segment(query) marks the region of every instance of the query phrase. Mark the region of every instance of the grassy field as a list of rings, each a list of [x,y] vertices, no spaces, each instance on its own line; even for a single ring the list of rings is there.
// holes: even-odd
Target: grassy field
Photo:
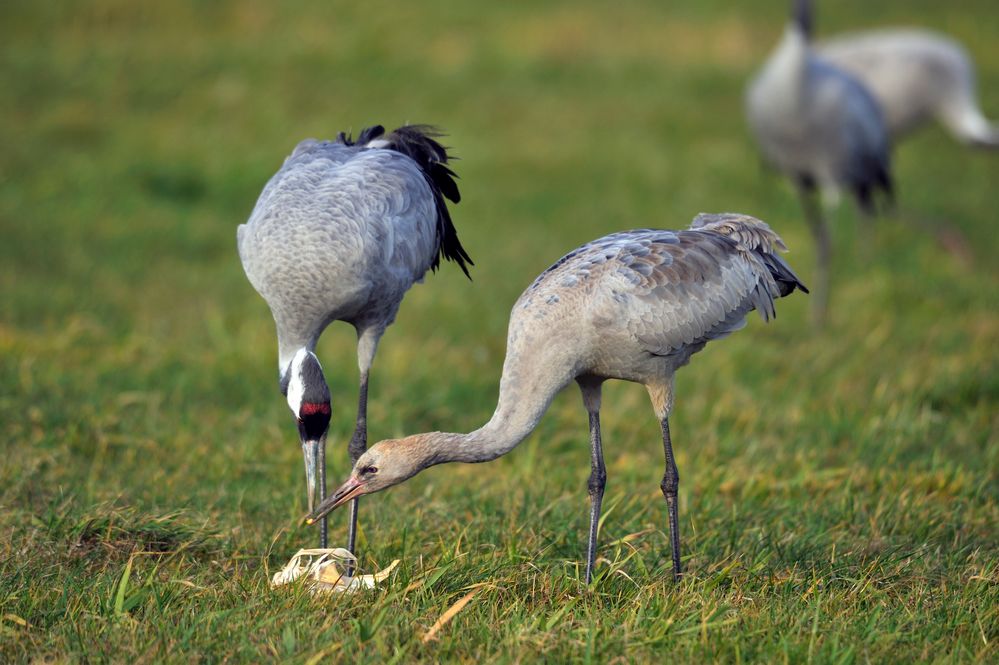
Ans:
[[[241,271],[234,238],[264,183],[299,139],[377,123],[432,122],[448,130],[464,197],[453,217],[476,264],[471,284],[450,264],[410,293],[374,364],[369,440],[435,429],[466,431],[487,420],[494,404],[510,305],[533,277],[566,250],[610,231],[643,226],[681,228],[699,211],[738,210],[770,221],[793,249],[787,260],[809,281],[813,251],[792,190],[762,171],[742,119],[742,85],[778,37],[786,2],[283,3],[32,2],[11,0],[0,10],[0,661],[535,662],[973,662],[999,659],[999,272],[996,213],[999,155],[967,151],[933,128],[895,150],[900,212],[861,235],[850,206],[835,211],[837,255],[830,325],[811,330],[806,296],[782,300],[773,326],[753,318],[746,330],[705,350],[680,374],[673,435],[678,458],[685,580],[671,583],[658,427],[641,386],[608,383],[603,420],[609,479],[596,584],[582,587],[589,468],[585,413],[575,388],[560,395],[534,435],[507,457],[487,465],[440,467],[362,504],[362,563],[371,570],[402,559],[393,581],[371,594],[326,598],[267,587],[270,575],[315,536],[295,525],[305,506],[301,454],[293,422],[277,389],[273,323]],[[821,32],[899,23],[936,26],[962,39],[979,64],[983,107],[999,118],[999,11],[992,0],[958,2],[844,0],[821,7]],[[318,347],[334,394],[330,475],[343,478],[357,382],[353,330],[338,323]],[[427,644],[420,638],[453,603],[477,588],[476,596]],[[345,542],[343,514],[331,526],[333,543]]]

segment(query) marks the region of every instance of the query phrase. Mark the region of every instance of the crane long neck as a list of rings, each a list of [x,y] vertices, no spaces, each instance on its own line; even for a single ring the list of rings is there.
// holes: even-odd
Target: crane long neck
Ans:
[[[441,433],[440,439],[435,442],[434,459],[437,463],[453,462],[476,463],[491,461],[509,452],[525,439],[536,427],[551,401],[550,396],[543,404],[519,409],[505,414],[498,408],[491,419],[484,425],[478,429],[466,434]]]
[[[784,33],[775,53],[775,64],[787,70],[798,71],[803,69],[807,61],[810,48],[808,36],[802,31],[798,25],[792,22],[786,26]]]
[[[283,332],[279,324],[278,329],[278,359],[279,373],[283,378],[285,373],[289,368],[292,360],[299,351],[303,349],[314,353],[316,345],[317,337],[313,336],[291,334]]]
[[[761,75],[761,81],[765,82],[766,96],[764,103],[771,106],[775,104],[779,107],[790,105],[795,106],[801,103],[805,92],[809,53],[808,41],[794,23],[789,23],[780,42],[769,58]]]
[[[566,383],[543,381],[525,390],[510,390],[501,385],[500,398],[493,416],[481,427],[469,433],[435,433],[427,438],[427,443],[432,449],[432,459],[434,463],[458,462],[475,463],[491,461],[509,452],[524,440],[534,430],[555,396]]]
[[[515,341],[511,338],[500,384],[498,403],[490,420],[481,427],[467,434],[435,432],[414,437],[423,450],[429,464],[452,462],[478,463],[493,460],[509,452],[526,438],[535,428],[556,394],[575,377],[572,354],[566,352],[568,345],[556,344],[533,346],[537,352],[529,353],[533,335],[525,334]]]
[[[814,9],[811,0],[795,0],[792,6],[791,17],[791,22],[800,32],[806,40],[811,40],[814,29]]]

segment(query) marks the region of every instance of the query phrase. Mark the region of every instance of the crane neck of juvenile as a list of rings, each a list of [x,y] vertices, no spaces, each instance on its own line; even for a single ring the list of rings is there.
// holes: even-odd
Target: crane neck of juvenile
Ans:
[[[500,400],[492,417],[482,427],[467,433],[434,432],[418,436],[429,465],[452,462],[475,463],[491,461],[510,452],[534,431],[556,394],[566,383],[561,381],[557,383],[540,382],[525,394],[512,394],[501,387]]]
[[[452,462],[479,463],[491,461],[511,451],[531,433],[540,419],[540,413],[536,420],[523,422],[513,426],[502,425],[492,420],[481,428],[467,433],[441,432],[430,432],[409,436],[399,442],[408,450],[407,455],[412,459],[417,471],[423,468]]]
[[[509,452],[530,435],[546,412],[555,395],[577,375],[578,351],[572,341],[554,337],[554,331],[534,325],[536,320],[515,311],[511,321],[507,352],[500,381],[497,405],[489,421],[476,430],[466,433],[434,432],[407,437],[406,445],[414,445],[414,457],[420,460],[418,466],[423,467],[450,462],[478,463],[493,460]]]

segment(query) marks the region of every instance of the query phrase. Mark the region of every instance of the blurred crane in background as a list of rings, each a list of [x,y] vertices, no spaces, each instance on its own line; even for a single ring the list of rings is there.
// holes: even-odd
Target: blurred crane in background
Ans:
[[[934,119],[941,123],[953,136],[964,143],[979,147],[999,149],[999,129],[988,121],[978,106],[974,66],[966,50],[954,40],[935,32],[913,29],[885,29],[864,32],[850,33],[825,40],[816,45],[817,52],[825,59],[859,79],[874,96],[882,110],[890,136],[895,140]]]
[[[325,499],[325,445],[331,414],[330,393],[314,349],[322,332],[333,321],[346,321],[357,330],[360,385],[356,425],[348,448],[352,463],[366,450],[368,377],[379,340],[394,319],[406,291],[444,258],[456,262],[467,275],[471,260],[458,239],[444,199],[458,202],[460,197],[446,151],[434,138],[439,135],[426,126],[404,126],[387,135],[380,125],[363,130],[356,143],[342,133],[333,141],[305,140],[298,145],[263,190],[247,223],[238,228],[238,249],[247,278],[270,306],[277,329],[280,387],[297,421],[305,461],[309,509],[315,508],[318,475],[319,500]],[[349,520],[348,550],[355,550],[357,505],[353,502]],[[326,520],[320,525],[320,547],[328,546]]]
[[[889,138],[882,112],[871,94],[860,81],[815,54],[810,43],[813,30],[812,4],[807,0],[794,0],[790,19],[781,40],[747,89],[747,119],[766,161],[791,179],[798,189],[806,217],[815,240],[817,255],[817,274],[814,286],[813,317],[818,324],[824,321],[828,305],[830,262],[832,249],[828,228],[818,191],[835,196],[844,189],[851,193],[865,216],[876,211],[876,195],[882,191],[890,201],[892,194]]]

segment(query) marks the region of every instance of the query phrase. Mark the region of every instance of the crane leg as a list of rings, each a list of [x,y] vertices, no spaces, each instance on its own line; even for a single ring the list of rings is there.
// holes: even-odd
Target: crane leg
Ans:
[[[367,420],[368,378],[380,338],[384,332],[384,325],[356,325],[358,336],[358,362],[360,381],[357,415],[355,429],[348,446],[348,450],[352,467],[367,448]],[[358,498],[350,501],[348,523],[348,540],[347,549],[356,556],[356,544],[358,513]],[[348,566],[346,571],[348,575],[353,575],[353,568]]]
[[[355,429],[348,447],[352,467],[357,460],[367,449],[367,436],[366,419],[368,384],[368,374],[365,370],[361,375],[357,417]],[[355,551],[358,513],[358,499],[354,498],[350,503],[349,510],[348,542],[347,548],[350,552],[356,555]],[[354,571],[349,567],[346,574],[351,575]]]
[[[679,580],[681,575],[680,546],[678,519],[678,494],[679,476],[672,448],[669,428],[668,417],[664,417],[661,422],[666,467],[661,484],[661,489],[667,504],[669,519],[673,572],[674,580]]]
[[[589,424],[591,455],[591,473],[588,480],[588,492],[591,504],[587,551],[586,580],[588,586],[592,581],[596,555],[598,532],[602,501],[606,480],[606,471],[603,457],[599,413],[601,401],[601,390],[602,382],[585,378],[577,379],[581,390],[585,407],[589,416]]]
[[[817,255],[817,269],[814,287],[811,292],[813,325],[823,326],[827,316],[829,293],[830,269],[832,247],[828,227],[818,198],[814,189],[803,186],[799,188],[800,195],[806,219],[814,239]]]
[[[603,495],[606,482],[606,472],[603,457],[599,416],[599,411],[590,411],[589,416],[591,455],[591,472],[588,482],[588,491],[591,504],[587,554],[586,583],[591,584],[595,563],[599,522]]]

